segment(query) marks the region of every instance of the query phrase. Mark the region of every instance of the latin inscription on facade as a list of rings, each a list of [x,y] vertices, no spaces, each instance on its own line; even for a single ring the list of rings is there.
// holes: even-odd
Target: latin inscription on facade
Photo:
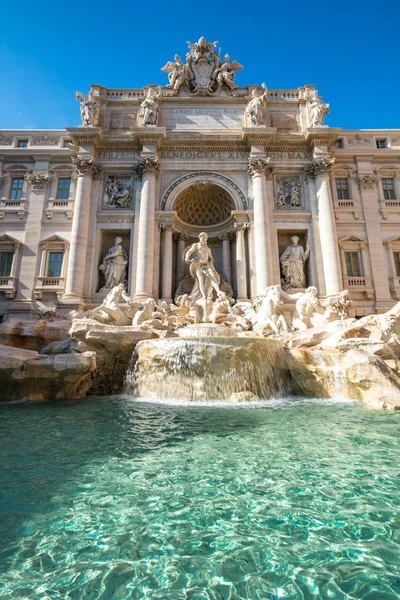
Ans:
[[[164,109],[162,113],[162,125],[169,129],[237,129],[242,127],[243,123],[243,109],[200,109],[195,108],[181,109],[174,109]]]
[[[140,152],[129,151],[125,152],[107,151],[101,151],[98,155],[98,159],[109,160],[131,160],[140,157]]]
[[[301,151],[302,152],[296,151],[291,152],[267,152],[267,156],[274,160],[306,160],[304,159],[311,160],[312,158],[312,153]]]
[[[160,158],[177,159],[202,159],[221,160],[238,159],[247,160],[250,153],[246,152],[234,151],[230,152],[220,151],[161,151],[159,154]]]

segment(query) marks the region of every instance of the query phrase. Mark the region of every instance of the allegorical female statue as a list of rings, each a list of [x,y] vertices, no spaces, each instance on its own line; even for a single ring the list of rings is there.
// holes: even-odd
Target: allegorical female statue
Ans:
[[[125,283],[128,260],[128,256],[122,246],[122,237],[117,236],[114,241],[114,245],[110,247],[99,268],[104,273],[105,283],[102,290],[112,289],[122,283]]]
[[[83,125],[87,127],[95,126],[98,114],[98,107],[97,103],[93,98],[91,92],[85,97],[81,92],[77,91],[76,94],[76,98],[80,103],[80,114]]]
[[[291,237],[292,244],[287,247],[280,257],[280,262],[282,267],[282,271],[285,282],[285,288],[305,288],[305,273],[304,269],[305,263],[309,256],[310,252],[309,241],[307,241],[305,250],[298,243],[300,239],[296,236]]]
[[[206,233],[202,232],[199,236],[199,242],[191,245],[185,252],[184,256],[185,262],[189,263],[190,273],[195,280],[195,284],[190,295],[194,300],[202,299],[212,299],[214,289],[217,295],[220,291],[219,285],[220,279],[219,275],[215,269],[212,256],[211,251],[207,244],[208,237]]]
[[[319,127],[323,125],[324,119],[327,114],[329,114],[329,104],[325,103],[316,96],[308,103],[309,108],[310,120],[310,127]]]
[[[264,91],[261,95],[258,95],[257,89],[254,89],[252,93],[252,98],[246,106],[245,113],[247,120],[249,126],[258,126],[263,125],[263,109],[266,104],[268,97],[268,91],[265,84],[263,82],[262,87]]]
[[[144,126],[153,125],[157,125],[158,114],[159,110],[159,100],[161,96],[161,91],[160,87],[156,88],[150,88],[147,93],[146,97],[141,104],[138,116]]]

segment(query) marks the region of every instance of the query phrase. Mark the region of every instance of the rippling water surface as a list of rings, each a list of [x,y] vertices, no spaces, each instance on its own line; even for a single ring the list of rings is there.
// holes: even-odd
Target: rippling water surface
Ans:
[[[1,405],[0,410],[1,476],[0,487],[0,599],[170,599],[174,600],[309,599],[343,599],[394,600],[400,598],[400,415],[368,411],[357,404],[289,401],[247,408],[165,406],[112,398],[60,404]]]

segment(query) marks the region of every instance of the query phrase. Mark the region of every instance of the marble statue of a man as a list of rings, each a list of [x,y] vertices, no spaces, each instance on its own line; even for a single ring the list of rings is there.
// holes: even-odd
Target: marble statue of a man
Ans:
[[[141,121],[144,126],[153,125],[153,126],[157,125],[157,122],[159,110],[159,102],[161,95],[161,89],[158,87],[157,89],[151,88],[148,91],[146,97],[140,105],[140,109],[138,115]]]
[[[268,91],[265,84],[263,82],[262,87],[264,91],[261,95],[258,95],[257,89],[254,89],[252,93],[252,98],[247,105],[245,112],[246,118],[249,126],[258,126],[263,125],[263,108],[265,107],[268,97]]]
[[[299,239],[296,235],[291,238],[292,244],[287,247],[280,257],[280,261],[286,289],[291,288],[305,288],[305,274],[304,267],[310,253],[309,241],[306,242],[306,248],[304,251],[303,247],[298,244]]]
[[[206,233],[202,232],[199,236],[199,242],[191,245],[185,252],[184,256],[185,262],[189,263],[190,274],[196,282],[190,295],[194,300],[201,299],[211,299],[215,290],[217,295],[220,291],[219,285],[220,279],[219,275],[215,269],[212,256],[211,251],[207,244],[208,237]]]
[[[117,236],[114,241],[114,245],[110,247],[99,268],[103,272],[105,280],[105,284],[102,289],[103,290],[111,289],[120,284],[125,282],[128,259],[127,255],[122,246],[122,237]]]

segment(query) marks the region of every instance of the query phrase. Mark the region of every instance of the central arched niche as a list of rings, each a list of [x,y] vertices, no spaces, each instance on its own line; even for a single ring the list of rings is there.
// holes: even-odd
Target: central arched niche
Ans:
[[[181,192],[174,203],[174,210],[181,221],[190,225],[201,227],[205,227],[219,224],[224,222],[230,218],[232,210],[235,210],[235,205],[230,195],[222,188],[217,185],[210,182],[197,182],[192,185]]]

